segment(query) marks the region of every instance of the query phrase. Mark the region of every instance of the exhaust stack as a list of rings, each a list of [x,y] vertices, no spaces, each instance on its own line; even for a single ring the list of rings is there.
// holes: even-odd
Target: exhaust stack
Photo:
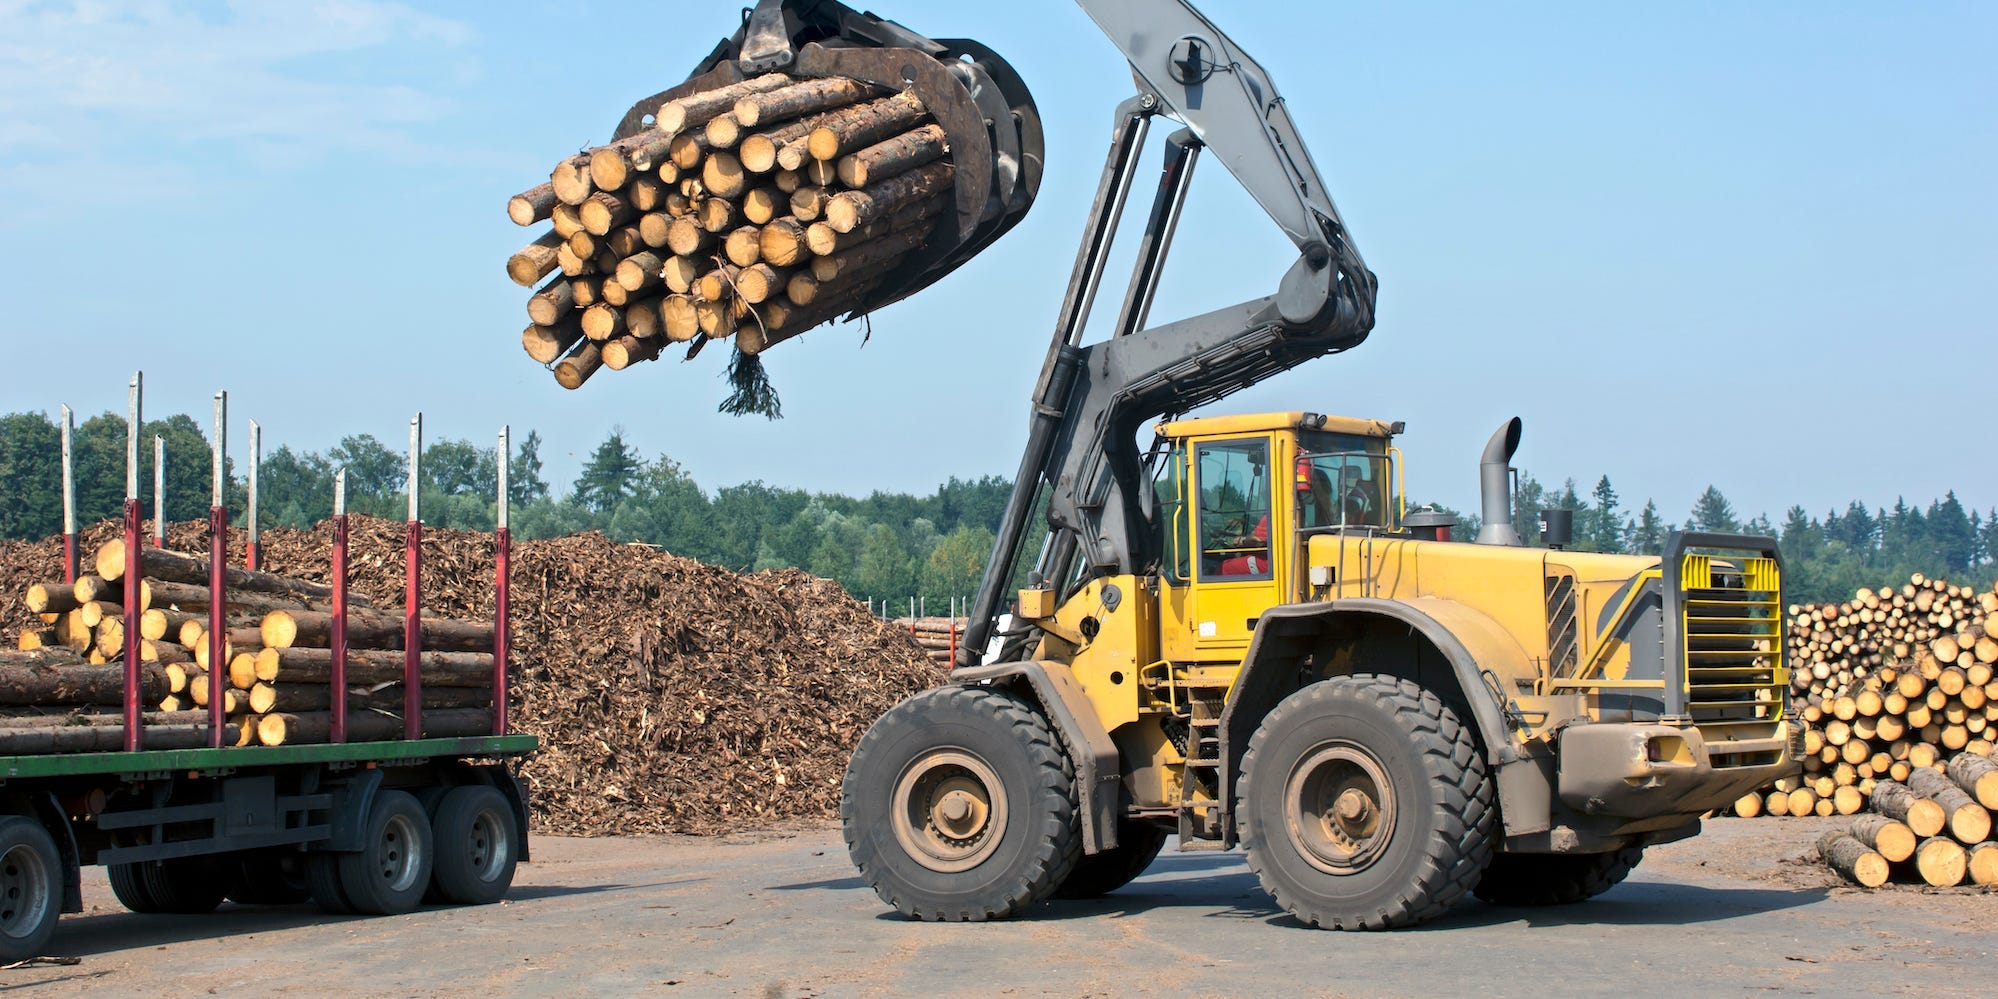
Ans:
[[[1485,448],[1480,463],[1481,526],[1475,540],[1480,544],[1520,546],[1522,539],[1513,525],[1510,479],[1510,460],[1519,445],[1523,426],[1521,419],[1515,416],[1496,431]]]

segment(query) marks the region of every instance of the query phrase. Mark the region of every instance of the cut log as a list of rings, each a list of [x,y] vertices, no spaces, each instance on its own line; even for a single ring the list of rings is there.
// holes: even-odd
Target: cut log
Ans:
[[[634,223],[615,230],[607,237],[608,253],[621,259],[629,257],[648,249],[638,225]]]
[[[260,593],[230,588],[225,592],[226,612],[230,614],[259,614],[274,610],[301,610],[320,609],[329,605],[329,600],[284,596],[273,593]],[[208,611],[212,593],[205,585],[162,581],[146,581],[154,605],[165,609],[191,613]],[[370,603],[359,595],[349,594],[349,602],[359,606],[366,606]],[[206,617],[204,613],[199,620],[205,623]]]
[[[911,90],[903,92],[842,111],[814,129],[807,139],[807,150],[813,160],[836,161],[842,156],[874,145],[913,128],[927,118],[927,111]]]
[[[286,649],[307,646],[323,646],[330,640],[333,615],[328,613],[279,611],[264,615],[257,630],[265,648]],[[494,634],[492,621],[469,621],[444,618],[424,618],[421,635],[424,650],[489,652],[493,648]],[[347,621],[347,638],[351,648],[398,649],[403,648],[404,622],[401,613],[362,612],[350,610]]]
[[[738,202],[720,197],[710,197],[701,203],[696,216],[701,227],[708,233],[719,235],[737,227],[741,222]]]
[[[725,113],[712,118],[706,124],[702,132],[712,151],[729,151],[734,149],[743,137],[745,130],[740,121],[731,113]],[[710,191],[714,190],[713,186],[709,185]],[[710,162],[715,154],[711,153]]]
[[[558,278],[545,285],[529,299],[527,309],[530,322],[538,326],[553,326],[576,307],[573,284],[570,280]]]
[[[826,109],[856,103],[869,95],[869,85],[844,77],[829,77],[806,81],[769,92],[745,95],[736,101],[731,109],[736,121],[745,127],[755,127],[778,122]]]
[[[813,255],[828,256],[855,249],[859,246],[896,232],[919,226],[926,230],[930,228],[934,217],[942,211],[947,201],[940,195],[899,209],[888,217],[846,233],[840,233],[822,219],[807,228],[807,244]]]
[[[115,705],[123,702],[125,665],[121,663],[92,665],[78,661],[72,656],[60,656],[41,650],[34,652],[0,652],[0,705]],[[141,664],[139,697],[143,703],[154,703],[169,693],[164,668],[156,664]]]
[[[669,295],[662,300],[661,311],[665,337],[672,342],[685,342],[691,340],[700,332],[694,299],[685,294]]]
[[[1891,862],[1900,862],[1906,860],[1914,854],[1918,839],[1911,829],[1905,824],[1883,815],[1868,814],[1856,817],[1848,831],[1861,842]]]
[[[810,223],[818,221],[823,213],[825,204],[833,195],[833,191],[816,183],[803,186],[791,194],[789,201],[790,215],[801,223]]]
[[[276,574],[231,567],[225,572],[224,581],[227,589],[286,596],[301,599],[326,599],[332,595],[328,586]],[[182,583],[205,585],[209,579],[207,559],[145,546],[140,574],[149,578]],[[126,550],[122,538],[105,543],[98,549],[95,562],[98,574],[108,580],[121,580],[127,568]]]
[[[1931,838],[1942,832],[1947,824],[1948,814],[1942,805],[1917,795],[1910,787],[1898,781],[1891,780],[1878,783],[1871,797],[1871,805],[1874,811],[1907,824],[1919,838]]]
[[[187,682],[186,695],[196,707],[208,707],[217,695],[217,687],[211,674],[190,675]],[[230,686],[225,683],[218,686],[222,702],[224,715],[235,714],[247,708],[247,691]]]
[[[737,322],[728,301],[697,300],[695,307],[697,323],[701,332],[711,339],[725,338],[733,334],[737,328]]]
[[[729,234],[724,242],[724,254],[730,262],[739,267],[751,267],[761,261],[760,228],[754,224],[736,228]]]
[[[715,268],[702,275],[695,283],[694,294],[697,301],[702,300],[719,302],[734,296],[734,282],[741,269],[732,265],[724,265]]]
[[[663,255],[648,251],[636,254],[621,261],[615,273],[615,281],[628,291],[635,291],[661,284],[663,280],[661,272],[664,262]]]
[[[554,371],[557,382],[565,389],[575,390],[587,381],[602,365],[600,343],[587,342],[557,364]]]
[[[838,159],[837,170],[839,180],[848,187],[861,188],[942,158],[947,152],[947,138],[941,125],[929,124],[881,141]]]
[[[1946,887],[1961,884],[1967,872],[1967,858],[1964,848],[1955,841],[1940,836],[1923,840],[1919,845],[1914,858],[1916,871],[1923,881],[1931,886]]]
[[[83,601],[78,598],[75,586],[61,583],[45,583],[29,585],[25,594],[25,603],[29,610],[37,614],[50,613],[65,613],[80,606]],[[92,593],[90,602],[96,602],[111,595]],[[121,593],[117,599],[122,599]]]
[[[559,203],[554,209],[550,219],[553,235],[565,241],[576,233],[584,230],[577,207]]]
[[[650,168],[654,159],[666,153],[673,137],[657,130],[647,130],[592,150],[589,155],[589,168],[593,187],[599,191],[614,191],[625,187],[636,173]]]
[[[759,226],[768,222],[788,209],[788,197],[773,186],[755,188],[747,192],[742,199],[741,210],[744,219],[753,226]]]
[[[1924,768],[1912,772],[1906,784],[1913,792],[1940,805],[1946,813],[1946,827],[1951,835],[1961,843],[1976,844],[1989,838],[1991,827],[1990,813],[1975,801],[1949,778],[1936,770]]]
[[[605,302],[592,306],[584,312],[581,321],[581,327],[586,337],[591,341],[599,343],[626,332],[624,311]]]
[[[326,743],[331,739],[331,713],[309,712],[305,713],[280,713],[265,715],[257,721],[257,737],[260,744],[270,746]],[[490,734],[493,720],[491,711],[473,709],[443,709],[424,712],[421,719],[423,737],[459,737]],[[404,719],[387,714],[372,712],[349,714],[346,723],[348,741],[378,741],[400,739],[404,733]]]
[[[628,335],[607,342],[603,347],[604,365],[612,370],[622,370],[635,363],[656,359],[662,350],[664,339],[659,337],[642,338]]]
[[[1947,762],[1946,771],[1949,777],[1987,809],[1998,808],[1998,765],[1983,756],[1967,752],[1956,755]]]
[[[1843,830],[1833,830],[1824,834],[1817,843],[1820,855],[1829,866],[1849,880],[1868,888],[1877,887],[1886,882],[1890,874],[1888,863],[1883,857]]]
[[[313,712],[329,710],[332,702],[332,689],[324,684],[260,683],[247,692],[247,709],[259,715],[274,712]],[[400,683],[386,683],[349,688],[347,699],[350,709],[358,711],[388,711],[399,715],[404,705],[404,690]],[[463,708],[484,708],[490,705],[492,697],[490,688],[446,687],[426,687],[420,695],[424,709]]]
[[[690,257],[708,250],[715,243],[715,235],[702,227],[698,219],[691,217],[682,217],[671,220],[667,232],[667,247],[677,256]]]
[[[91,725],[0,727],[0,754],[19,755],[97,752],[115,752],[124,748],[124,731],[122,725]],[[149,750],[201,748],[209,744],[208,727],[205,722],[190,724],[167,724],[145,727],[142,744]]]
[[[543,235],[514,254],[508,261],[507,270],[509,278],[519,285],[530,287],[555,270],[558,265],[559,248],[562,244],[562,237],[553,231]]]
[[[156,608],[145,611],[141,616],[140,629],[143,638],[155,641],[165,640],[170,635],[178,636],[180,629],[188,622],[203,619],[192,613]]]
[[[73,609],[83,603],[96,601],[101,602],[122,602],[123,594],[123,583],[107,580],[93,573],[87,573],[79,576],[71,588],[73,602],[64,610]]]
[[[661,299],[655,295],[628,302],[625,307],[625,315],[629,336],[639,339],[657,338],[661,331],[659,307]],[[610,357],[607,351],[605,360],[607,367],[610,363]]]
[[[763,302],[784,289],[791,276],[789,272],[775,268],[768,264],[758,263],[744,268],[736,275],[735,288],[744,301],[753,304]]]
[[[606,236],[615,227],[637,216],[636,209],[617,195],[606,192],[596,192],[578,208],[585,232],[599,236]]]
[[[560,204],[571,206],[579,206],[595,191],[589,167],[590,159],[589,154],[579,154],[567,158],[558,164],[551,173],[550,181],[552,190]]]
[[[544,365],[553,363],[584,337],[579,316],[572,315],[556,326],[530,325],[524,328],[522,335],[522,347],[532,359]]]
[[[647,174],[633,179],[626,191],[629,199],[636,210],[642,213],[660,212],[664,210],[668,193],[667,186],[653,175]]]
[[[677,294],[685,294],[691,291],[694,282],[699,276],[703,268],[701,260],[688,256],[676,256],[667,261],[663,269],[665,283],[670,292]]]
[[[557,201],[551,181],[509,198],[508,209],[509,218],[517,225],[526,226],[548,218]]]
[[[1740,798],[1733,804],[1733,813],[1739,817],[1752,818],[1762,814],[1763,808],[1762,796],[1753,792]]]
[[[782,73],[770,73],[748,79],[732,85],[691,95],[666,102],[657,113],[656,122],[658,129],[669,134],[677,134],[691,128],[701,126],[718,115],[729,112],[741,98],[790,86],[794,81]]]
[[[656,249],[668,246],[670,227],[675,217],[662,213],[650,213],[641,217],[638,224],[641,239],[647,247]]]
[[[1967,852],[1967,872],[1972,883],[1982,886],[1998,884],[1998,843],[1984,842],[1971,847]]]
[[[274,683],[281,687],[294,684],[326,684],[331,680],[332,654],[330,650],[309,648],[266,649],[258,653],[256,670],[260,682]],[[492,654],[473,652],[424,652],[420,658],[419,664],[423,685],[442,687],[491,687],[493,671]],[[404,655],[400,651],[357,649],[348,652],[347,681],[349,685],[370,685],[401,681],[404,674]]]
[[[804,240],[804,229],[796,219],[785,217],[773,220],[761,230],[759,236],[762,261],[774,266],[787,267],[800,262],[808,253]]]
[[[759,174],[769,173],[777,167],[779,151],[787,144],[805,140],[813,128],[824,120],[824,116],[814,116],[789,122],[775,128],[749,135],[742,139],[736,152],[743,167],[752,173]]]
[[[680,192],[690,196],[686,184],[689,179],[697,178],[698,168],[708,153],[708,146],[704,135],[694,131],[676,136],[669,148],[669,159],[680,175]]]
[[[844,233],[885,217],[905,205],[918,203],[949,189],[953,176],[950,164],[946,162],[936,162],[886,180],[862,190],[842,192],[825,207],[825,219],[836,231]]]

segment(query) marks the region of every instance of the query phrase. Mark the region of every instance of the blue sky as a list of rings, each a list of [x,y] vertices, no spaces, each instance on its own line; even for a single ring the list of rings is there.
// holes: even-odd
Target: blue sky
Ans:
[[[880,1],[871,8],[927,34],[979,38],[1009,58],[1035,91],[1048,134],[1047,178],[1029,218],[995,247],[918,297],[877,313],[864,348],[858,326],[821,330],[766,355],[788,418],[774,423],[716,416],[726,352],[603,374],[567,394],[518,350],[525,293],[504,278],[503,260],[524,238],[502,207],[567,151],[603,142],[627,105],[678,81],[734,23],[740,3],[0,2],[0,229],[11,258],[0,283],[0,344],[9,360],[0,411],[122,408],[126,373],[146,369],[150,411],[206,413],[213,390],[229,388],[236,420],[259,419],[269,439],[317,449],[360,431],[394,442],[420,408],[432,435],[487,440],[501,422],[542,431],[557,481],[615,424],[646,451],[669,453],[709,488],[750,479],[823,490],[928,490],[949,475],[1011,474],[1024,435],[1025,412],[1129,70],[1078,8],[1049,0],[993,6]],[[1713,482],[1746,514],[1957,494],[1980,509],[1998,502],[1989,420],[1998,353],[1990,295],[1998,254],[1998,12],[1976,4],[1379,5],[1208,2],[1204,9],[1273,74],[1382,288],[1377,332],[1354,353],[1315,362],[1223,403],[1224,410],[1309,409],[1407,421],[1410,490],[1466,508],[1474,502],[1478,448],[1506,416],[1527,419],[1519,464],[1546,480],[1608,473],[1628,505],[1652,497],[1676,521]],[[1198,176],[1155,321],[1268,294],[1295,251],[1216,163]]]

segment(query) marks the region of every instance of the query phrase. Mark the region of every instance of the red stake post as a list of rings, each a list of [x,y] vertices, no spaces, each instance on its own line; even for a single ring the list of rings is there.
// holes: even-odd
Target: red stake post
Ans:
[[[130,753],[143,749],[142,710],[139,697],[141,678],[139,655],[140,626],[139,611],[143,558],[141,522],[142,514],[138,491],[139,467],[138,452],[142,410],[142,373],[135,373],[130,383],[125,518],[125,541],[126,561],[123,580],[125,631],[123,709],[124,749]]]
[[[420,669],[422,643],[420,597],[421,535],[422,531],[419,513],[419,463],[422,418],[420,413],[411,420],[407,487],[408,491],[408,519],[406,531],[406,564],[404,702],[405,738],[412,740],[422,738],[421,707],[422,693]]]
[[[329,681],[334,694],[330,703],[331,741],[336,744],[346,743],[347,701],[346,695],[347,639],[348,520],[345,505],[346,472],[344,468],[336,473],[334,484],[334,509],[332,565],[331,673]]]
[[[228,671],[226,602],[227,550],[228,523],[225,502],[225,470],[227,399],[225,391],[215,393],[215,432],[213,442],[212,498],[209,528],[211,537],[209,567],[209,666],[206,679],[209,695],[210,748],[222,748]]]
[[[498,479],[496,517],[494,667],[492,690],[493,702],[493,735],[506,735],[508,728],[508,667],[510,651],[510,560],[509,493],[510,429],[504,426],[498,436],[497,461]]]

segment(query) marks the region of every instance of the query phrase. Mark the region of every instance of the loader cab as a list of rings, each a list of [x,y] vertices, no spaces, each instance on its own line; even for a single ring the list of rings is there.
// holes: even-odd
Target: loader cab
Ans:
[[[1160,536],[1161,656],[1183,662],[1238,662],[1246,651],[1258,618],[1266,608],[1301,599],[1306,592],[1304,543],[1311,534],[1338,532],[1392,533],[1398,530],[1402,503],[1391,423],[1295,412],[1188,419],[1161,424],[1154,478]]]

